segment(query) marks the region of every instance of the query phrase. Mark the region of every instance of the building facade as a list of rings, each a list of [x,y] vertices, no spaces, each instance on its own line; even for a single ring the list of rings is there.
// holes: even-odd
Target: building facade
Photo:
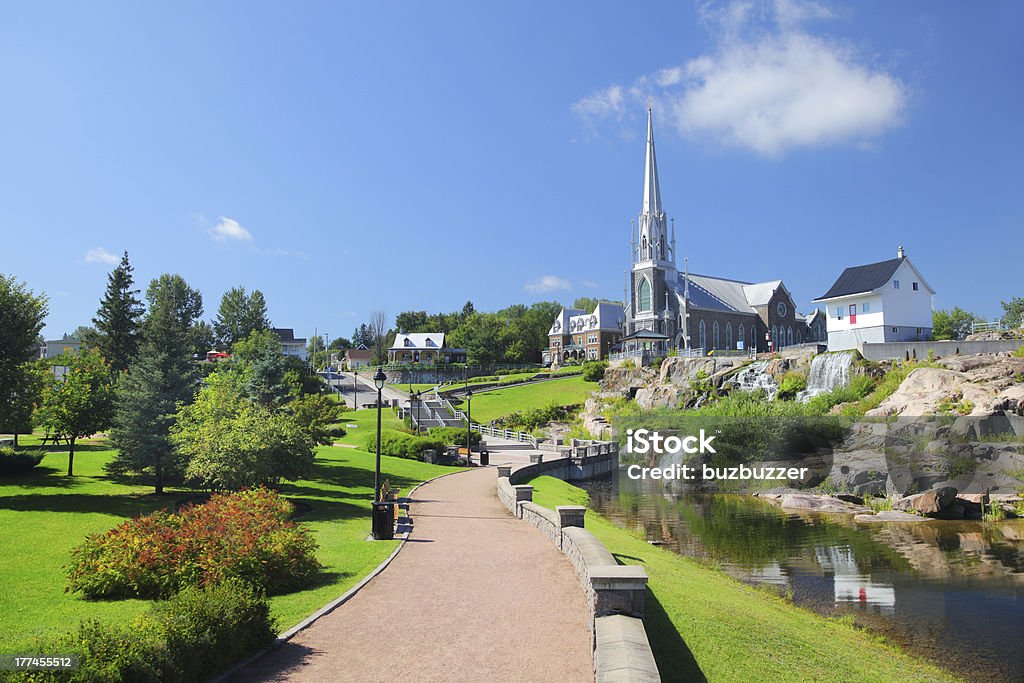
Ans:
[[[618,344],[623,334],[624,322],[624,310],[622,305],[608,302],[599,302],[592,312],[588,312],[578,309],[563,308],[549,330],[549,346],[543,355],[543,363],[558,365],[569,361],[584,360],[604,360]]]
[[[307,339],[303,338],[296,338],[292,328],[273,328],[273,332],[277,335],[281,343],[283,353],[287,356],[297,357],[303,361],[306,361],[308,357],[307,350]]]
[[[445,341],[445,333],[399,333],[396,337],[394,344],[388,351],[388,362],[395,364],[465,363],[467,359],[466,349],[447,347]]]
[[[829,351],[856,349],[862,344],[901,341],[926,341],[932,336],[932,298],[935,292],[899,246],[895,259],[845,269],[826,294],[815,300],[825,306]]]

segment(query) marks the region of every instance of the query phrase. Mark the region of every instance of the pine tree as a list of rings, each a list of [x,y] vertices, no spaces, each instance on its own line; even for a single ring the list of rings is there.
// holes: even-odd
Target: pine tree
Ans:
[[[152,282],[147,292],[149,311],[143,324],[143,341],[139,355],[120,382],[110,440],[119,453],[106,467],[107,471],[118,477],[134,477],[154,485],[157,494],[162,494],[165,484],[179,481],[185,466],[172,447],[168,437],[180,404],[189,402],[193,399],[195,370],[191,360],[194,342],[193,331],[196,322],[202,314],[202,299],[199,292],[190,288],[179,275],[165,275]]]
[[[255,290],[248,296],[243,286],[229,290],[223,295],[213,327],[217,341],[223,350],[229,351],[235,343],[248,337],[252,332],[270,329],[270,322],[268,318],[265,297],[259,290]]]
[[[95,338],[82,340],[89,345],[95,346],[108,361],[114,371],[125,371],[137,354],[140,341],[140,321],[143,314],[143,308],[138,289],[134,289],[133,268],[129,262],[126,250],[120,263],[108,276],[107,288],[96,316],[92,321],[96,328]]]

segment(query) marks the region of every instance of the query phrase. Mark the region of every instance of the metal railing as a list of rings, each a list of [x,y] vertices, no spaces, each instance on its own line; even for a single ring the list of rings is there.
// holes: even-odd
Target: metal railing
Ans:
[[[972,333],[999,331],[1004,329],[1001,320],[995,320],[993,321],[976,321],[972,323]]]

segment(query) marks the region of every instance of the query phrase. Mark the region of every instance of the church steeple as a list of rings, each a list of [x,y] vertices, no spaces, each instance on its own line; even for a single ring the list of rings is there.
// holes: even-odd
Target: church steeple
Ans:
[[[654,141],[652,109],[649,102],[647,129],[646,152],[644,183],[644,192],[642,208],[642,213],[652,213],[656,215],[662,213],[660,191]]]
[[[662,208],[658,173],[654,141],[652,108],[649,102],[644,179],[644,193],[641,212],[638,221],[638,236],[639,248],[635,253],[634,264],[651,260],[674,265],[675,259],[674,244],[670,243],[667,228],[667,218]]]

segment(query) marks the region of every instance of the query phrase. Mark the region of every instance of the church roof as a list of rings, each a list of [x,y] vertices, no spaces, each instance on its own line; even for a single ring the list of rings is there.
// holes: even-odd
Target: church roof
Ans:
[[[822,296],[814,300],[819,301],[873,291],[886,284],[907,257],[902,257],[870,264],[846,268],[828,291]]]
[[[743,286],[745,297],[751,306],[763,306],[768,304],[775,292],[782,284],[781,280],[770,281]]]
[[[690,273],[689,302],[692,307],[707,310],[748,314],[756,314],[755,306],[765,306],[779,287],[784,287],[781,280],[776,280],[759,283],[752,283],[710,276],[698,275]],[[685,290],[686,275],[679,274],[678,294],[681,298]]]

